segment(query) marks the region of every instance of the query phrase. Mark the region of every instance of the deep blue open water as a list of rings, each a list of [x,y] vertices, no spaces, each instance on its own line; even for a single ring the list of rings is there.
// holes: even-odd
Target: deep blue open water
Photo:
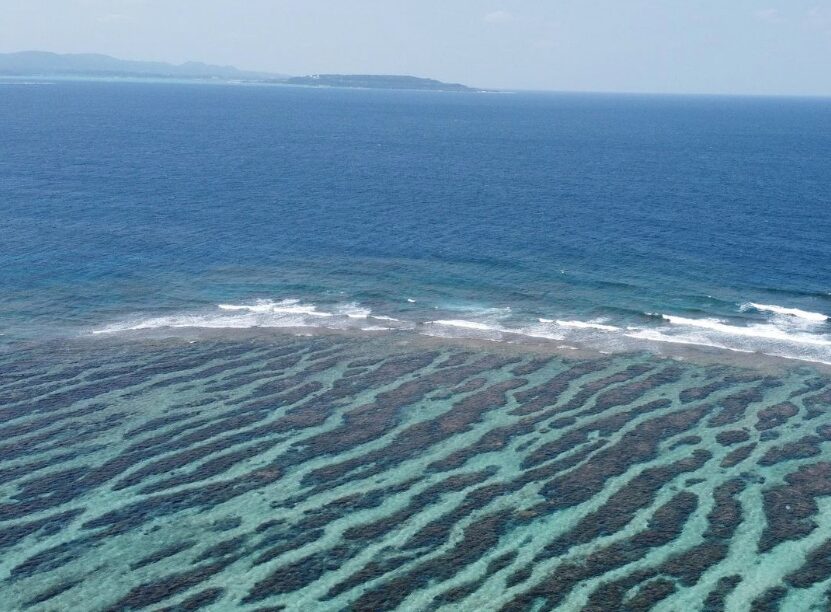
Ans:
[[[827,610],[831,578],[831,100],[555,94],[461,94],[201,84],[11,80],[0,84],[0,610]]]
[[[831,363],[831,163],[831,104],[828,100],[525,94],[476,95],[264,87],[72,82],[46,86],[4,85],[0,102],[0,212],[4,221],[0,310],[5,339],[180,324],[285,326],[291,324],[342,326],[350,320],[284,316],[285,299],[335,315],[353,308],[396,319],[420,333],[495,335],[505,331],[629,349],[645,342],[696,343]],[[258,305],[256,318],[248,311],[220,311],[218,305]],[[435,324],[431,321],[470,322],[481,329]],[[607,327],[574,327],[583,322]]]

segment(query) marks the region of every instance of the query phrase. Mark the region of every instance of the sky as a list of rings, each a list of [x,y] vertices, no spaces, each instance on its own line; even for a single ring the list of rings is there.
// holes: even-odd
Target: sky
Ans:
[[[831,95],[831,0],[0,0],[0,52],[31,50],[102,53],[126,59],[152,60],[179,63],[191,60],[294,75],[321,73],[409,74],[488,88],[576,91],[802,95]]]

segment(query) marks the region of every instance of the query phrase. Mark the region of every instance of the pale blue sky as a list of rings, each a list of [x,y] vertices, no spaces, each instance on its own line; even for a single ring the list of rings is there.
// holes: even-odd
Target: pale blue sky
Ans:
[[[483,87],[562,90],[831,95],[831,0],[0,0],[0,52],[35,49],[63,52],[100,52],[123,58],[180,62],[193,59],[243,68],[298,74],[321,72],[414,74]]]

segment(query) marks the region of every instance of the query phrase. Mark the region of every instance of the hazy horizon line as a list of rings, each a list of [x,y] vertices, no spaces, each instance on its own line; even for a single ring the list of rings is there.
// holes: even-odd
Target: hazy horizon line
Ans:
[[[439,79],[434,76],[426,76],[404,72],[375,72],[371,71],[353,72],[316,71],[303,74],[241,67],[232,63],[216,63],[192,59],[181,61],[128,58],[98,51],[65,52],[31,48],[26,48],[13,51],[0,51],[0,55],[10,55],[28,53],[43,53],[61,56],[100,56],[127,62],[159,63],[181,68],[190,64],[199,64],[212,67],[229,68],[242,72],[270,74],[276,77],[295,77],[319,75],[390,76],[405,76],[439,80],[444,83],[459,83],[483,92],[508,93],[575,94],[638,96],[756,98],[831,99],[831,94],[817,93],[754,93],[699,91],[614,90],[610,89],[549,89],[482,87],[469,83],[464,79]],[[48,76],[35,74],[5,75],[0,72],[0,78],[14,78],[38,76]],[[84,75],[67,75],[77,80],[84,80]],[[142,76],[138,75],[134,79],[141,80]],[[208,80],[204,84],[211,84]],[[230,81],[225,84],[234,84]],[[50,75],[56,77],[61,75]]]

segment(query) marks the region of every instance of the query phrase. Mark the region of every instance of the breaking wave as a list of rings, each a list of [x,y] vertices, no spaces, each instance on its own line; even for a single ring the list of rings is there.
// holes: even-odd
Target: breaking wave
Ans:
[[[702,346],[746,353],[759,353],[772,356],[827,364],[831,364],[831,337],[824,334],[807,331],[804,326],[794,326],[788,321],[781,321],[781,315],[777,314],[766,323],[732,324],[720,319],[710,318],[692,318],[662,314],[662,320],[670,325],[656,328],[642,328],[628,327],[627,336],[631,338],[655,342]]]
[[[187,313],[145,318],[136,318],[111,324],[99,329],[93,330],[92,334],[109,334],[132,331],[190,328],[227,329],[263,328],[300,328],[361,329],[376,331],[381,326],[365,325],[368,320],[375,319],[385,322],[383,330],[394,329],[393,325],[403,323],[395,318],[383,316],[374,317],[371,310],[354,303],[337,304],[326,310],[314,304],[306,303],[296,299],[285,299],[280,301],[258,300],[252,303],[236,304],[219,304],[214,311]]]
[[[828,321],[829,317],[824,314],[807,311],[795,308],[790,308],[774,305],[770,305],[747,302],[740,307],[742,311],[754,310],[760,312],[768,312],[789,317],[793,317],[807,321],[819,323]]]
[[[529,341],[553,341],[557,347],[583,346],[604,352],[629,351],[670,344],[701,347],[744,353],[756,353],[791,359],[831,364],[831,335],[824,333],[827,316],[798,309],[752,303],[741,305],[733,320],[710,317],[695,318],[673,314],[645,313],[636,321],[611,322],[608,318],[581,319],[533,318],[514,312],[508,307],[496,308],[467,305],[433,306],[404,314],[391,310],[396,316],[374,313],[372,309],[354,302],[322,305],[295,299],[261,300],[237,304],[222,303],[207,311],[128,319],[94,330],[93,334],[112,334],[132,331],[189,328],[230,329],[255,328],[311,328],[379,333],[409,331],[428,336],[514,342]],[[765,315],[765,320],[741,316],[750,310]],[[429,314],[444,314],[444,317],[427,318]]]

